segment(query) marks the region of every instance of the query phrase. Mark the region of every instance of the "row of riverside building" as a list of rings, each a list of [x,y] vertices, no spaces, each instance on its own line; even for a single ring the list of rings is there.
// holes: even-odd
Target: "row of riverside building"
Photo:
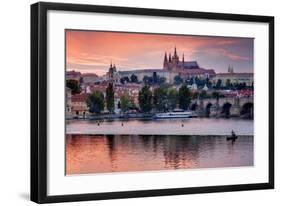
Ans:
[[[227,81],[231,83],[244,83],[248,86],[253,85],[253,73],[236,73],[231,65],[226,73],[216,73],[214,69],[207,69],[200,67],[197,61],[185,61],[183,53],[181,60],[175,47],[173,55],[165,53],[164,55],[163,66],[161,69],[132,69],[124,71],[118,70],[115,64],[110,64],[108,72],[104,76],[99,76],[93,73],[82,73],[74,70],[70,71],[66,71],[66,80],[73,79],[79,81],[82,89],[81,94],[71,95],[70,89],[66,87],[66,101],[67,99],[66,111],[67,115],[88,115],[88,109],[86,104],[86,100],[89,94],[96,90],[100,91],[104,94],[109,82],[114,84],[116,113],[118,111],[118,103],[121,97],[124,93],[128,93],[131,100],[135,105],[138,105],[138,94],[140,89],[143,85],[143,81],[144,77],[151,77],[156,76],[164,78],[168,84],[173,85],[175,77],[179,76],[184,80],[188,80],[194,78],[204,79],[208,78],[214,85],[220,78],[223,87]],[[138,83],[126,82],[125,84],[120,82],[124,78],[130,79],[132,75],[136,76],[138,80]],[[194,82],[193,85],[190,85],[190,89],[197,90],[197,86]],[[203,89],[208,90],[206,84]]]

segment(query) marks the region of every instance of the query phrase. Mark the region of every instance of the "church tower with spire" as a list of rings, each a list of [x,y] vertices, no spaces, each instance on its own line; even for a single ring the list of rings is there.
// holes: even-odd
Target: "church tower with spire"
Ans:
[[[111,61],[109,69],[107,75],[108,73],[108,78],[113,78],[116,72],[116,68],[115,64],[113,65]]]
[[[184,58],[184,54],[183,52],[181,64],[181,69],[184,69],[184,62],[185,62]]]
[[[172,60],[171,59],[171,53],[169,53],[169,57],[168,61],[170,64]]]
[[[185,58],[184,53],[182,54],[182,58],[180,58],[177,52],[177,47],[175,46],[172,55],[171,55],[170,51],[168,55],[167,56],[167,52],[165,52],[163,64],[163,70],[174,72],[181,72],[184,70],[186,71],[190,69],[200,69],[199,65],[198,65],[197,61],[186,61]],[[233,72],[233,67],[232,70]]]
[[[228,67],[228,73],[234,73],[233,65],[231,66],[230,64]]]
[[[179,61],[179,56],[177,54],[177,50],[175,46],[174,53],[174,54],[172,58],[172,70],[175,71],[177,70]]]
[[[164,60],[163,64],[163,68],[164,70],[168,70],[169,64],[168,66],[168,62],[167,53],[165,52]]]
[[[175,46],[174,53],[174,54],[172,58],[172,63],[175,65],[177,65],[179,61],[179,56],[177,54],[177,50]]]

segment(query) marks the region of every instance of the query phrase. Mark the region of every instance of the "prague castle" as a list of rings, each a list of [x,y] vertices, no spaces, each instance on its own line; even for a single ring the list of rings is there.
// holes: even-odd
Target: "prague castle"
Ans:
[[[109,70],[107,74],[107,77],[113,79],[111,78],[119,79],[123,77],[129,77],[132,75],[136,75],[141,82],[145,76],[152,76],[156,74],[160,77],[164,77],[167,81],[169,83],[173,83],[175,75],[176,76],[180,76],[184,79],[188,79],[196,77],[201,78],[213,78],[216,74],[214,70],[212,69],[206,69],[202,68],[198,65],[197,61],[186,61],[184,60],[184,56],[183,54],[181,61],[177,53],[177,50],[175,46],[173,57],[170,52],[168,57],[166,51],[164,57],[163,68],[161,69],[141,69],[122,71],[117,71],[115,66],[111,62]]]
[[[172,57],[170,52],[169,55],[169,57],[167,57],[167,53],[165,52],[164,60],[163,65],[163,69],[169,71],[178,71],[184,69],[199,69],[199,66],[196,61],[185,61],[184,58],[184,53],[182,56],[182,60],[180,60],[178,55],[177,52],[176,48],[175,46],[174,54]]]
[[[202,68],[198,65],[197,61],[185,61],[183,53],[181,61],[178,55],[176,47],[175,46],[173,57],[170,52],[168,57],[166,52],[165,51],[163,66],[163,70],[167,71],[176,72],[183,78],[187,79],[195,77],[206,77],[211,78],[215,76],[216,74],[214,70],[212,69],[206,69]]]

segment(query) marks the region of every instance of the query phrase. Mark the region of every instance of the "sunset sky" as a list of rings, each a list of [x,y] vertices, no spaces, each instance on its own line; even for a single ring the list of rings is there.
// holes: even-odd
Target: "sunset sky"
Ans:
[[[66,33],[66,67],[67,71],[74,70],[84,73],[88,73],[92,72],[101,75],[105,74],[108,70],[111,61],[116,64],[117,70],[144,69],[162,69],[165,51],[173,53],[175,45],[181,61],[184,52],[185,61],[197,61],[200,67],[207,69],[214,69],[217,73],[222,72],[226,72],[229,64],[233,65],[235,72],[253,72],[253,45],[254,39],[248,38],[242,38],[199,36],[175,35],[143,34],[130,33],[112,32],[80,31],[68,30]]]

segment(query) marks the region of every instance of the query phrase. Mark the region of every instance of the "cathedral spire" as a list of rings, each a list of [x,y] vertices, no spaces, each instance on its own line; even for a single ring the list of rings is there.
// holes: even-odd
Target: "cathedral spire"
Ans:
[[[169,62],[171,62],[171,53],[169,53]]]
[[[167,53],[165,51],[164,62],[164,63],[167,62],[168,58],[167,60]]]
[[[116,67],[114,62],[113,67],[113,72],[116,72]]]
[[[228,69],[228,73],[234,73],[234,69],[232,64],[231,66],[229,63]]]
[[[182,63],[184,63],[184,52],[182,58]]]
[[[177,55],[177,52],[176,47],[175,45],[174,53],[174,57],[178,56]]]

